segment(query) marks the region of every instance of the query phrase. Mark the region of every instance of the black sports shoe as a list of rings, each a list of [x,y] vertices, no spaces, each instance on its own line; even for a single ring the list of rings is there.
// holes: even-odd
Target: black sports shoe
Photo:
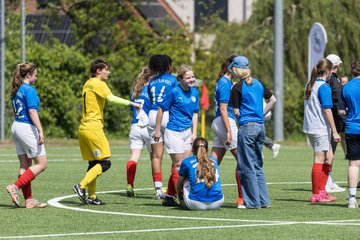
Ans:
[[[87,205],[88,203],[87,199],[86,198],[86,189],[80,188],[80,184],[77,184],[73,186],[73,190],[78,196],[81,201],[82,202]]]
[[[95,199],[91,198],[88,198],[87,200],[89,205],[106,205],[106,203],[101,200],[100,199],[96,197]]]
[[[175,196],[171,196],[165,195],[165,197],[162,201],[162,205],[165,206],[180,206],[180,204],[179,199]]]

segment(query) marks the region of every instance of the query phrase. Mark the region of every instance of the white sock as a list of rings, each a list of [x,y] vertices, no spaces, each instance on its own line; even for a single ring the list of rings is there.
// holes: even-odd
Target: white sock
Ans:
[[[155,181],[154,184],[155,189],[158,191],[162,191],[162,182],[158,181]]]
[[[331,176],[331,172],[330,172],[328,177],[327,184],[326,184],[328,187],[333,188],[334,186],[334,182]]]
[[[349,196],[356,196],[356,194],[357,188],[349,188]]]

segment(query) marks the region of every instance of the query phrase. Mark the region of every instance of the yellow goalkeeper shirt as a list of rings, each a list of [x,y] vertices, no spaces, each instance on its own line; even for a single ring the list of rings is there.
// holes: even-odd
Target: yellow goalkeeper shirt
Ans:
[[[80,129],[94,129],[103,128],[104,124],[104,115],[103,111],[106,99],[111,94],[111,91],[105,82],[97,78],[91,78],[87,80],[83,87],[82,94],[82,116],[80,125]]]

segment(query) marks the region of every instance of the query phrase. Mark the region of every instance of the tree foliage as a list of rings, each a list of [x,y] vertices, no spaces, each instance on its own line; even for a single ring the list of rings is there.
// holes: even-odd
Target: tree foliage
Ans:
[[[190,56],[191,39],[180,29],[166,29],[164,24],[162,34],[154,34],[147,29],[140,18],[130,14],[128,9],[123,5],[123,1],[113,0],[104,1],[90,0],[49,0],[44,2],[42,13],[47,14],[61,13],[66,14],[72,19],[73,25],[72,30],[77,43],[72,48],[61,44],[53,38],[44,45],[37,44],[29,35],[27,39],[27,61],[31,61],[38,65],[38,81],[36,85],[42,104],[40,114],[46,135],[53,137],[76,137],[81,113],[81,92],[84,81],[88,79],[90,75],[89,68],[91,61],[98,57],[102,57],[111,63],[111,74],[108,84],[114,94],[129,99],[131,83],[142,67],[148,64],[149,57],[153,54],[158,53],[168,54],[174,58],[174,67],[184,62],[189,62]],[[6,64],[7,94],[9,90],[13,71],[20,58],[19,16],[8,10],[6,30]],[[131,115],[128,107],[119,106],[108,104],[105,108],[105,130],[111,135],[124,137],[128,134],[131,120]],[[10,135],[10,126],[12,119],[10,97],[7,95],[7,120],[7,135]],[[10,5],[14,8],[15,1]],[[12,39],[19,39],[18,43]]]
[[[89,78],[89,65],[94,58],[102,57],[111,63],[111,76],[108,83],[114,94],[128,99],[131,83],[143,66],[147,65],[149,57],[156,53],[169,54],[173,59],[174,72],[181,63],[193,65],[196,77],[205,81],[212,96],[220,66],[224,58],[233,54],[246,55],[251,62],[252,74],[264,82],[269,88],[273,89],[273,59],[274,47],[273,22],[274,0],[255,1],[251,17],[247,22],[240,24],[225,22],[219,19],[220,10],[211,15],[205,16],[204,25],[199,28],[204,43],[209,39],[204,36],[216,37],[210,50],[195,46],[193,36],[184,29],[169,28],[165,23],[158,23],[162,28],[159,32],[150,31],[144,23],[144,20],[131,13],[125,1],[111,0],[104,1],[90,0],[41,0],[42,14],[65,14],[72,19],[73,36],[76,40],[75,46],[69,47],[61,44],[54,39],[50,39],[46,45],[39,45],[27,36],[27,60],[34,62],[39,68],[37,87],[42,103],[40,115],[47,135],[53,137],[76,137],[81,111],[80,94],[84,81]],[[284,28],[284,117],[285,137],[299,133],[302,127],[303,115],[303,90],[307,80],[307,46],[309,30],[314,22],[321,22],[327,31],[328,41],[326,54],[337,53],[344,62],[341,74],[349,74],[348,68],[352,60],[358,58],[360,51],[359,30],[356,26],[360,19],[360,12],[355,10],[360,8],[360,2],[356,0],[341,0],[337,1],[323,0],[316,1],[308,0],[283,0]],[[8,8],[6,19],[6,86],[8,94],[15,64],[19,62],[20,56],[19,16],[13,14],[10,10],[16,10],[19,0],[6,0]],[[124,137],[128,134],[131,115],[128,108],[109,104],[105,109],[105,130],[112,135]],[[6,96],[6,122],[8,136],[12,118],[10,96]],[[209,124],[213,116],[213,109],[207,112]],[[195,55],[196,62],[190,62]]]
[[[357,38],[360,32],[355,23],[359,22],[360,13],[354,10],[360,8],[360,2],[355,0],[343,0],[335,1],[323,0],[319,1],[305,0],[285,0],[283,4],[284,43],[284,128],[286,137],[300,132],[302,128],[303,116],[303,90],[307,81],[308,43],[308,34],[313,23],[318,22],[323,24],[327,32],[328,42],[325,54],[336,53],[341,57],[344,63],[341,74],[349,74],[348,68],[352,60],[358,58],[360,51],[360,42]],[[231,24],[221,21],[212,21],[213,24],[203,29],[203,32],[216,34],[216,39],[208,54],[200,54],[198,60],[208,62],[202,65],[213,66],[216,70],[220,68],[221,60],[230,55],[235,54],[245,55],[249,58],[252,70],[252,75],[260,79],[271,89],[273,88],[273,71],[274,35],[273,31],[274,25],[274,0],[255,1],[251,18],[244,24]],[[214,88],[217,71],[207,73],[203,79],[209,79],[210,89]]]

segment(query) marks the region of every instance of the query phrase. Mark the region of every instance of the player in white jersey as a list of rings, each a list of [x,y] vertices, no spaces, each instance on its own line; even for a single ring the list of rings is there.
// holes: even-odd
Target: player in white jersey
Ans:
[[[331,135],[335,141],[340,142],[340,137],[336,129],[331,109],[333,107],[330,87],[326,82],[331,73],[332,65],[331,61],[327,59],[321,59],[312,71],[310,80],[306,86],[304,100],[304,118],[303,131],[306,133],[314,151],[314,158],[312,170],[312,194],[310,201],[312,204],[317,202],[321,203],[335,201],[336,197],[331,196],[326,192],[325,187],[331,169],[331,165],[333,160],[333,153],[331,143]]]

